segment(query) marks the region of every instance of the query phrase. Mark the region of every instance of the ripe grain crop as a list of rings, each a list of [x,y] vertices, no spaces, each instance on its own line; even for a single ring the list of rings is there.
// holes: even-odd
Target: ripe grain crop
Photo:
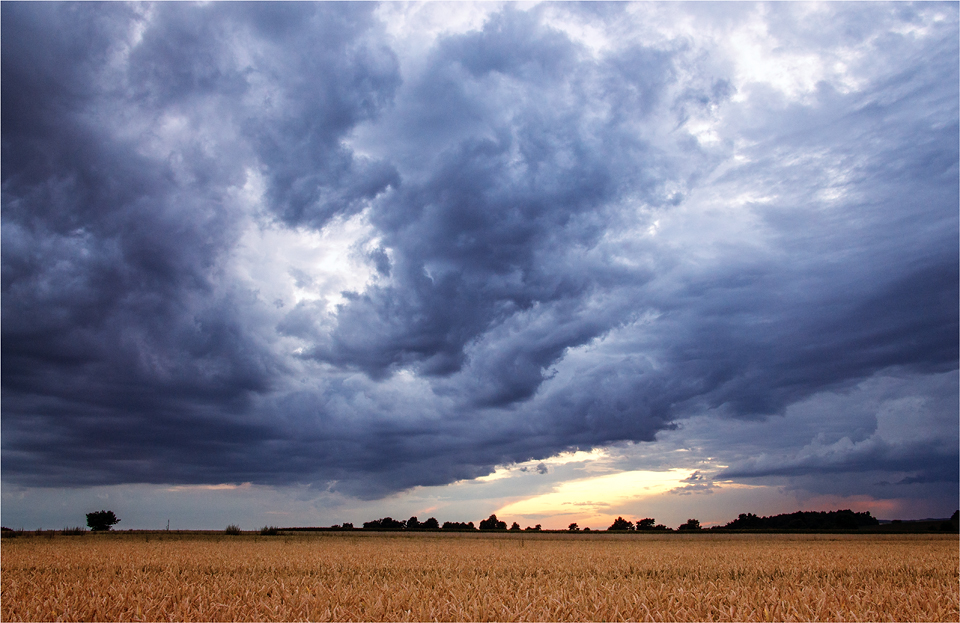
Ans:
[[[653,535],[405,534],[331,533],[278,536],[145,535],[117,533],[47,539],[31,537],[4,540],[0,560],[0,612],[3,620],[194,621],[296,620],[385,621],[525,621],[646,620],[661,621],[850,620],[957,621],[960,616],[958,537],[915,535]]]

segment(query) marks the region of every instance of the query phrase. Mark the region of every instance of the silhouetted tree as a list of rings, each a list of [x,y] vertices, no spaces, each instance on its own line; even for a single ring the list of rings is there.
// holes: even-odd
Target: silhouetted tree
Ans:
[[[696,519],[688,519],[686,523],[678,527],[678,531],[694,531],[701,530],[700,522]]]
[[[581,531],[577,523],[571,523],[568,527],[568,531],[575,532]]]
[[[472,531],[476,529],[475,524],[471,521],[466,523],[458,522],[452,522],[446,521],[442,526],[442,530],[461,531]]]
[[[529,527],[529,526],[524,529],[526,531],[541,531],[541,524],[536,524],[535,527]]]
[[[608,529],[610,531],[630,531],[634,529],[633,522],[624,519],[618,516],[618,517]]]
[[[402,530],[405,526],[405,522],[393,519],[390,517],[386,517],[381,519],[375,520],[368,522],[364,522],[363,527],[366,530]]]
[[[421,524],[421,528],[425,530],[439,530],[440,526],[438,521],[435,517],[431,517]]]
[[[513,522],[509,530],[512,531],[520,531],[521,529],[520,525],[516,522]]]
[[[756,529],[764,527],[764,520],[752,513],[740,513],[738,519],[728,524],[727,527],[732,527],[738,529]]]
[[[112,526],[120,522],[120,519],[116,517],[113,511],[102,510],[97,512],[87,513],[86,515],[88,527],[93,531],[107,531],[111,530]]]
[[[941,531],[957,531],[960,527],[960,511],[956,511],[949,519],[941,523]]]
[[[857,513],[849,509],[828,512],[812,511],[804,511],[767,517],[759,517],[751,513],[742,514],[735,520],[725,525],[722,529],[748,530],[759,529],[794,530],[813,530],[856,529],[860,527],[879,525],[879,521],[868,512]]]
[[[489,518],[480,521],[479,528],[481,530],[506,530],[507,526],[505,522],[498,520],[495,514],[492,514]]]
[[[636,530],[650,530],[654,529],[655,519],[651,518],[645,518],[637,521],[636,526]]]
[[[416,516],[411,516],[407,521],[405,525],[405,529],[413,531],[422,529],[422,525]]]

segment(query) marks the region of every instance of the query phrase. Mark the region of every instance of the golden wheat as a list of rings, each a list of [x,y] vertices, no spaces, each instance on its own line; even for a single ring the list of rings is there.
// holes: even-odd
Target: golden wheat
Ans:
[[[276,537],[242,536],[110,534],[73,537],[8,539],[2,542],[0,612],[4,621],[25,620],[235,621],[254,620],[529,621],[638,620],[666,621],[769,620],[866,620],[957,621],[960,614],[957,536],[759,535],[530,535],[440,534],[386,535],[326,533]]]

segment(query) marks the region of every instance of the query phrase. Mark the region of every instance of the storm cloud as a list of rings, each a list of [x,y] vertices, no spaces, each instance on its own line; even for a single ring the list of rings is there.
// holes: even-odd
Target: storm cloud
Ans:
[[[960,179],[957,5],[709,5],[553,4],[489,6],[476,27],[418,33],[383,7],[366,3],[63,4],[6,2],[2,8],[2,300],[3,472],[5,481],[40,487],[127,483],[300,483],[366,497],[483,476],[497,467],[620,442],[651,442],[706,412],[717,429],[778,418],[795,424],[805,450],[755,446],[732,459],[724,478],[821,477],[834,472],[897,475],[902,486],[941,479],[955,487],[958,438],[955,405],[958,359],[958,214]],[[868,400],[855,431],[810,441],[810,419],[791,415],[825,394],[855,396],[887,377],[916,379],[908,394],[928,406],[898,411]],[[926,437],[896,439],[896,418],[925,412]],[[727,33],[747,23],[767,39],[746,43]]]

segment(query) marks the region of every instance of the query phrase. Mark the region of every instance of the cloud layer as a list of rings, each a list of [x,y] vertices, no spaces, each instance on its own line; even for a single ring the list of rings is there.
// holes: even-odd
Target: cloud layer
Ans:
[[[958,383],[958,25],[956,5],[720,5],[540,4],[531,8],[483,6],[487,14],[435,29],[438,8],[360,4],[14,4],[2,7],[3,479],[35,487],[121,483],[304,483],[366,497],[489,474],[494,467],[622,441],[651,441],[690,417],[710,412],[713,423],[764,421],[827,391],[850,396],[871,379],[900,374],[929,389],[931,437],[945,439],[943,447],[895,439],[896,413],[867,409],[874,430],[816,442],[774,466],[762,440],[724,474],[729,478],[881,472],[921,484],[957,453],[957,429],[941,397]]]

